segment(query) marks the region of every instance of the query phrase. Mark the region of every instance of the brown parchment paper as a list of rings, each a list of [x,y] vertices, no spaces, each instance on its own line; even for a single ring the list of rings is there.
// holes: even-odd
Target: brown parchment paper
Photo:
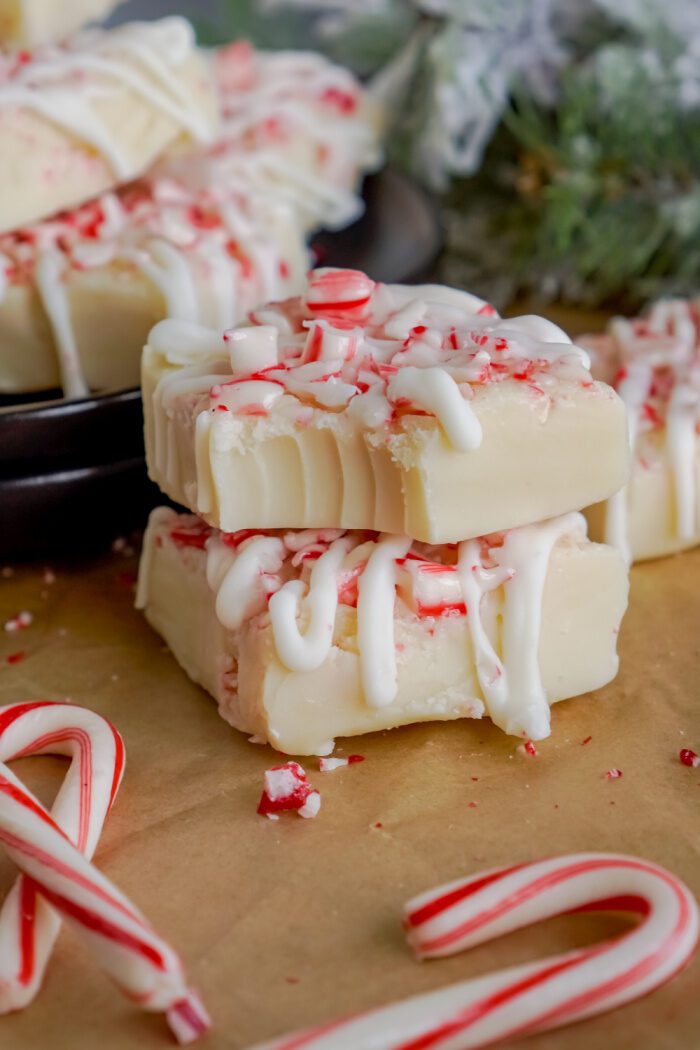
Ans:
[[[680,746],[700,746],[699,669],[700,551],[633,569],[630,610],[621,635],[622,669],[616,682],[597,694],[555,706],[552,737],[529,759],[486,720],[410,728],[340,743],[340,753],[363,753],[366,762],[321,775],[314,759],[304,763],[323,796],[318,818],[306,822],[292,813],[275,824],[255,815],[264,770],[276,759],[272,750],[254,746],[220,720],[209,696],[190,683],[132,605],[135,559],[114,555],[89,565],[55,566],[56,583],[43,583],[41,566],[16,568],[11,579],[0,579],[0,619],[26,608],[35,622],[21,634],[0,633],[0,703],[68,696],[109,716],[125,736],[128,762],[123,786],[98,848],[96,862],[178,948],[213,1014],[215,1029],[204,1044],[209,1050],[237,1050],[290,1029],[432,988],[470,975],[568,948],[620,927],[592,918],[563,919],[503,939],[455,959],[417,964],[404,946],[399,922],[401,902],[426,888],[493,865],[577,850],[619,850],[649,857],[682,876],[700,897],[700,773],[677,761]],[[135,1047],[158,1050],[171,1044],[162,1018],[142,1015],[119,995],[69,930],[63,930],[40,997],[23,1013],[0,1019],[2,1050],[114,1050]],[[700,960],[683,975],[643,1001],[574,1027],[528,1041],[536,1050],[700,1047]],[[35,758],[16,763],[14,768],[48,803],[66,767],[61,759]],[[0,891],[7,890],[14,873],[5,859],[0,860]],[[26,651],[23,662],[7,665],[8,653]],[[622,769],[622,780],[605,779],[610,767]]]

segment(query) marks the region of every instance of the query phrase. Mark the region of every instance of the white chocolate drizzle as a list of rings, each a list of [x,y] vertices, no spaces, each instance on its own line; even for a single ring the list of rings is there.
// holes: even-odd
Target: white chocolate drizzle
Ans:
[[[386,707],[396,699],[398,684],[394,638],[394,609],[396,597],[397,573],[397,559],[404,558],[411,546],[410,538],[398,536],[385,536],[380,539],[368,561],[359,581],[357,609],[358,621],[358,644],[362,685],[367,702],[373,707]]]
[[[290,580],[273,595],[269,603],[270,619],[278,655],[281,661],[291,670],[303,672],[314,669],[322,665],[331,649],[338,602],[338,588],[337,579],[341,565],[352,544],[346,539],[338,539],[314,563],[311,573],[307,596],[305,584],[300,580]],[[302,610],[308,614],[308,622],[305,632],[301,632],[297,622]]]
[[[396,618],[466,617],[468,643],[481,696],[491,718],[505,732],[538,740],[549,734],[549,707],[538,664],[543,595],[552,550],[564,537],[585,541],[585,520],[578,512],[510,531],[501,536],[465,541],[458,548],[414,544],[405,536],[382,535],[370,540],[366,534],[328,530],[308,530],[296,533],[246,531],[229,535],[218,533],[193,516],[169,516],[152,518],[146,544],[170,536],[173,543],[205,550],[207,581],[215,596],[216,617],[227,630],[238,631],[256,617],[269,617],[276,657],[287,670],[302,673],[320,667],[331,654],[339,606],[356,606],[359,674],[366,704],[381,709],[398,701],[400,690],[395,635]],[[489,592],[494,592],[487,628],[481,603]],[[139,588],[139,603],[147,601]],[[500,618],[500,630],[493,625]]]
[[[61,253],[53,249],[47,249],[36,264],[36,285],[46,314],[53,331],[59,364],[61,384],[66,396],[70,398],[80,398],[89,394],[83,375],[70,316],[70,308],[64,279],[66,267],[64,258]]]

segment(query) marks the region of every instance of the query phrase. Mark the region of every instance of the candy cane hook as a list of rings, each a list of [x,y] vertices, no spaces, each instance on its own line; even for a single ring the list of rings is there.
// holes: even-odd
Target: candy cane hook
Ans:
[[[560,914],[594,911],[626,912],[641,919],[631,931],[587,948],[504,970],[260,1045],[255,1050],[469,1050],[575,1022],[641,997],[672,978],[691,958],[698,940],[698,905],[683,883],[665,870],[641,859],[613,854],[580,854],[495,870],[435,889],[409,902],[405,910],[406,937],[420,959],[454,954],[512,931]]]
[[[37,702],[0,708],[0,840],[22,874],[5,901],[0,917],[0,1008],[5,1011],[23,1007],[36,993],[60,926],[60,916],[73,925],[94,953],[98,961],[128,996],[146,1009],[165,1012],[173,1032],[181,1042],[190,1042],[209,1026],[209,1017],[196,996],[187,989],[179,957],[149,926],[133,905],[90,862],[106,815],[116,794],[123,770],[124,754],[120,735],[99,715],[74,705]],[[38,753],[68,754],[74,759],[53,806],[51,815],[4,764],[11,759]]]

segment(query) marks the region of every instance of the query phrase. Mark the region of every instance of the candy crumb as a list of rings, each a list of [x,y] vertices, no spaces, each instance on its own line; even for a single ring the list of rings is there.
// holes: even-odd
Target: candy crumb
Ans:
[[[616,768],[612,768],[605,773],[606,778],[612,780],[622,778],[623,774],[621,770]]]
[[[590,735],[589,735],[581,741],[581,746],[585,746],[586,745],[592,740],[592,736]]]
[[[285,764],[267,770],[264,775],[264,787],[257,810],[259,814],[276,819],[279,812],[295,810],[301,816],[307,818],[315,817],[320,809],[320,793],[309,783],[304,769],[298,762],[290,761]]]
[[[24,610],[19,613],[16,617],[12,618],[4,623],[4,630],[11,633],[28,628],[33,622],[33,615],[31,612]]]
[[[517,750],[519,753],[533,757],[537,755],[537,751],[535,745],[532,740],[528,740],[521,744],[517,746]]]
[[[14,653],[9,654],[6,658],[6,662],[11,665],[17,664],[25,659],[27,655],[27,653],[23,651],[19,651]]]
[[[302,807],[298,809],[299,816],[307,819],[316,817],[320,811],[321,801],[320,793],[316,790],[312,790],[308,796],[306,801]]]
[[[319,770],[322,772],[328,772],[350,765],[359,763],[364,761],[364,756],[360,755],[351,755],[346,757],[321,757],[319,761]]]
[[[320,772],[329,772],[348,765],[350,764],[348,758],[335,758],[331,757],[325,758],[321,757],[319,761],[319,768]]]
[[[696,768],[700,767],[700,756],[692,750],[688,748],[682,748],[679,753],[679,760],[684,765],[691,768]]]

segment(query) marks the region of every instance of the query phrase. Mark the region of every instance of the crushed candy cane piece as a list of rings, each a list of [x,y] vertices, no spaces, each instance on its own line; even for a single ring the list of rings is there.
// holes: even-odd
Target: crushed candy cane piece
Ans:
[[[333,771],[339,768],[349,765],[349,759],[344,757],[335,758],[331,757],[327,758],[322,757],[319,761],[319,770],[322,772],[326,772]]]
[[[309,782],[302,766],[294,761],[289,761],[285,765],[273,767],[264,773],[264,789],[257,810],[259,814],[274,818],[279,812],[295,810],[303,817],[315,817],[320,808],[320,795]]]
[[[325,757],[320,758],[319,763],[319,771],[326,772],[350,765],[363,762],[365,759],[363,755],[355,754],[345,757],[339,757],[335,758]]]
[[[299,816],[308,819],[316,817],[320,809],[321,803],[320,793],[316,790],[312,790],[309,794],[306,801],[302,807],[298,810]]]
[[[5,632],[14,632],[28,628],[33,622],[33,614],[30,612],[25,610],[20,612],[17,616],[5,622],[4,626]]]
[[[9,654],[6,658],[6,662],[11,665],[16,664],[22,661],[27,657],[27,653],[23,651],[19,651]]]
[[[684,765],[691,768],[696,768],[700,767],[700,756],[692,750],[688,748],[682,748],[679,753],[679,760]]]
[[[532,740],[528,740],[518,746],[517,749],[518,752],[524,755],[533,756],[537,756],[537,750]]]
[[[618,779],[623,776],[621,769],[613,768],[606,772],[606,776],[608,780]]]

